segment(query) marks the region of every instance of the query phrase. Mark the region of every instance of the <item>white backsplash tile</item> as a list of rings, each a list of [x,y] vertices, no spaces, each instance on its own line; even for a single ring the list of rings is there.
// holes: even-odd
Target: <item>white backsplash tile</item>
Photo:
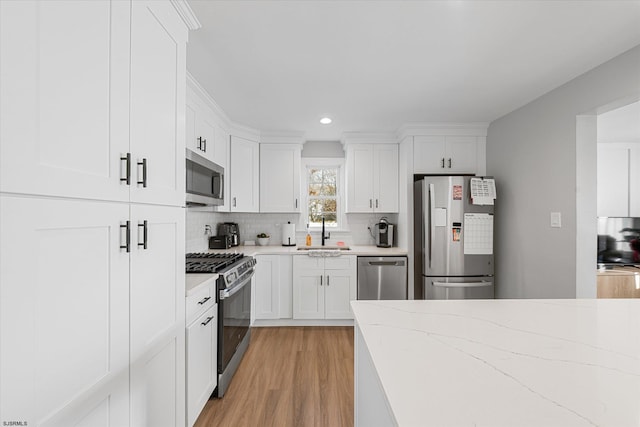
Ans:
[[[200,252],[208,249],[208,237],[205,233],[205,226],[210,224],[213,236],[217,234],[217,224],[223,222],[235,222],[239,224],[241,242],[248,240],[256,240],[256,235],[264,232],[271,236],[269,245],[281,245],[282,237],[282,224],[289,222],[298,223],[299,214],[247,213],[222,213],[202,211],[188,208],[186,216],[186,252]],[[326,243],[332,245],[342,240],[346,245],[374,245],[375,241],[368,227],[372,227],[384,215],[376,214],[347,214],[344,226],[344,231],[329,231],[331,237]],[[305,244],[306,230],[298,228],[296,234],[296,243],[301,246]],[[313,245],[320,244],[321,239],[319,231],[311,231]],[[397,213],[385,215],[391,223],[397,223]]]

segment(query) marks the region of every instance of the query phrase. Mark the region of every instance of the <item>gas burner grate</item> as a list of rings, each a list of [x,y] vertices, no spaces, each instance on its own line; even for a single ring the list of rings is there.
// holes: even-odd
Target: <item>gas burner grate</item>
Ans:
[[[188,253],[186,256],[186,273],[216,273],[220,271],[244,257],[244,255],[236,253],[232,254],[206,253]]]

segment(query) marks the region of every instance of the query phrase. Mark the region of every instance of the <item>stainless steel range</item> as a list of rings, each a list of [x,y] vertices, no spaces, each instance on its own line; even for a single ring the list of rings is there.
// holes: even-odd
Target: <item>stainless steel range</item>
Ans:
[[[190,253],[186,255],[186,273],[214,273],[219,275],[216,280],[218,309],[218,379],[217,396],[222,397],[226,391],[233,376],[249,344],[250,336],[251,290],[250,284],[256,262],[253,257],[236,254]]]

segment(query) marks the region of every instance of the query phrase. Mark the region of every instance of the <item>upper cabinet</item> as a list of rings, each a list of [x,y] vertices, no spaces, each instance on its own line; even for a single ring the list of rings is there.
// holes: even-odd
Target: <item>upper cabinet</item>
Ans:
[[[477,158],[478,150],[477,137],[473,136],[414,136],[414,150],[413,165],[414,173],[419,174],[476,174],[478,171]]]
[[[356,143],[351,143],[346,146],[346,213],[367,213],[371,212],[390,213],[398,212],[398,194],[399,190],[398,183],[398,145],[382,143],[378,144]]]
[[[229,174],[230,184],[230,192],[229,196],[231,212],[259,212],[259,143],[238,136],[232,135],[230,147],[230,170]]]
[[[602,217],[640,217],[640,143],[600,143],[597,147],[597,216]]]
[[[261,143],[260,148],[260,212],[293,213],[300,212],[301,197],[300,193],[301,183],[301,154],[302,148],[301,144]]]
[[[179,205],[184,203],[183,115],[184,111],[184,66],[187,29],[168,2],[0,2],[2,59],[0,66],[2,94],[1,98],[0,191],[42,195]]]
[[[223,121],[214,111],[211,105],[215,103],[209,97],[191,77],[188,80],[186,100],[186,147],[226,169],[227,165],[229,138],[229,134],[224,130]]]

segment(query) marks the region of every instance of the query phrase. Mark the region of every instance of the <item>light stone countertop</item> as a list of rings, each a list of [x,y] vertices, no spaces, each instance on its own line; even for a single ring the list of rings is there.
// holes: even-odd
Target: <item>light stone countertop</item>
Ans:
[[[391,410],[399,426],[482,426],[503,427],[640,426],[640,299],[587,300],[465,300],[433,301],[353,301],[352,305],[355,319],[371,356]]]
[[[266,255],[307,255],[307,251],[302,250],[298,250],[298,246],[292,247],[274,246],[276,245],[264,246],[245,246],[241,245],[228,249],[215,249],[205,251],[211,253],[242,253],[249,256]],[[375,246],[350,246],[350,250],[341,252],[345,255],[368,256],[406,256],[408,250],[394,247],[392,248],[379,248]],[[186,274],[186,296],[192,295],[198,288],[211,280],[215,280],[216,275],[212,274],[194,273]]]
[[[234,247],[227,249],[213,249],[206,251],[210,253],[243,253],[250,256],[263,255],[307,255],[307,251],[303,250],[298,250],[301,246],[286,247],[277,245],[261,246],[241,246]],[[345,255],[368,256],[407,256],[407,249],[394,247],[390,248],[379,248],[375,246],[363,246],[351,245],[349,250],[341,252]]]

